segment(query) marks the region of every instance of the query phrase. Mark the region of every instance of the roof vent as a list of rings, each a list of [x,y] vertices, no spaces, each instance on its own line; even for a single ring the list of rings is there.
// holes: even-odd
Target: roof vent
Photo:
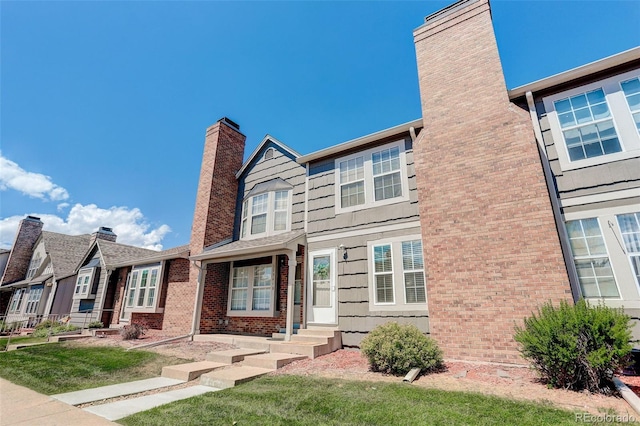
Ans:
[[[224,117],[220,119],[219,122],[223,122],[233,128],[239,131],[240,129],[240,128],[239,124],[238,124],[226,117]]]
[[[264,156],[264,160],[271,159],[274,157],[274,149],[272,148],[268,148],[265,153]]]

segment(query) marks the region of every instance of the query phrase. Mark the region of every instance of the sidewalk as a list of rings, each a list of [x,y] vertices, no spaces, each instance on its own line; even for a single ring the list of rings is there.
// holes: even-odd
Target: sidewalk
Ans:
[[[0,426],[19,425],[30,426],[34,425],[43,426],[51,426],[55,425],[66,426],[113,425],[113,423],[101,417],[62,402],[0,378]]]

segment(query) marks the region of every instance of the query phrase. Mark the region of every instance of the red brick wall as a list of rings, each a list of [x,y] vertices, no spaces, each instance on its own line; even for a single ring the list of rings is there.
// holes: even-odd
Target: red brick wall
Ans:
[[[25,279],[33,251],[33,247],[40,235],[42,230],[43,224],[38,218],[27,217],[21,221],[7,263],[2,279],[1,284],[9,283]]]
[[[425,126],[414,146],[420,214],[427,271],[427,288],[431,335],[439,342],[447,358],[517,363],[523,363],[513,339],[514,325],[545,301],[571,300],[571,292],[529,114],[509,102],[492,25],[488,0],[472,1],[451,14],[414,30],[423,116]]]
[[[246,317],[226,316],[227,310],[230,267],[230,263],[212,264],[208,266],[204,290],[203,303],[200,325],[201,334],[222,333],[268,336],[286,326],[287,289],[288,285],[288,260],[286,256],[282,256],[285,265],[278,266],[280,285],[278,295],[280,309],[274,317]],[[282,263],[278,259],[278,264]]]
[[[244,150],[245,136],[222,120],[207,129],[195,207],[190,245],[190,254],[195,255],[201,253],[203,248],[232,236],[237,192],[237,182],[235,175],[242,165]],[[198,269],[190,265],[189,281],[170,284],[167,294],[163,329],[174,334],[190,333],[197,289]]]
[[[151,329],[159,330],[163,329],[163,313],[148,313],[134,312],[131,316],[131,324],[141,324]]]

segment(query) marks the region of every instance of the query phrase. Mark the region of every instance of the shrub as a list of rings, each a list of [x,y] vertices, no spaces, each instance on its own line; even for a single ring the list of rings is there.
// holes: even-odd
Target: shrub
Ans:
[[[426,336],[414,325],[401,325],[395,322],[391,322],[374,328],[363,340],[361,344],[361,350],[368,359],[372,370],[397,375],[403,375],[407,373],[413,368],[420,368],[423,373],[437,370],[443,367],[442,353],[437,344],[434,340]]]
[[[148,328],[144,324],[138,323],[133,323],[129,325],[126,325],[120,329],[120,334],[124,340],[132,340],[137,339],[144,335]]]
[[[53,335],[61,334],[66,332],[78,330],[78,327],[70,324],[65,324],[58,322],[54,321],[46,320],[37,325],[32,333],[32,337],[47,337]]]
[[[563,301],[558,308],[548,303],[538,309],[538,313],[524,319],[524,327],[516,327],[515,339],[521,346],[520,350],[524,358],[528,359],[541,376],[550,386],[578,391],[585,389],[590,391],[608,394],[614,392],[615,387],[612,382],[614,372],[628,364],[632,347],[630,343],[631,333],[629,323],[630,317],[623,313],[622,309],[613,309],[603,305],[593,306],[581,299],[574,306]]]
[[[89,323],[87,327],[90,329],[100,329],[104,327],[104,326],[103,322],[99,321],[94,321],[90,323]]]

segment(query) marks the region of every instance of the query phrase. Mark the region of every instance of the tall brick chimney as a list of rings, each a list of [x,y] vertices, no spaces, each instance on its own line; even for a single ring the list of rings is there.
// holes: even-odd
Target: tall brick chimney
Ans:
[[[546,301],[571,300],[571,291],[531,122],[528,114],[509,102],[492,24],[489,0],[462,0],[425,18],[425,24],[414,31],[424,128],[414,146],[420,214],[427,271],[427,288],[431,335],[439,342],[447,358],[515,363],[523,363],[513,339],[514,325]]]
[[[192,255],[201,253],[204,248],[221,240],[232,237],[238,184],[235,174],[242,167],[246,137],[241,133],[238,125],[227,118],[222,118],[206,131],[205,142],[191,234],[190,251]],[[198,269],[191,265],[189,273],[189,282],[169,289],[166,300],[163,329],[178,333],[190,333],[197,289]]]
[[[34,246],[42,231],[43,223],[38,217],[28,216],[21,221],[17,231],[13,246],[1,281],[2,285],[21,280],[25,278],[33,252]]]
[[[91,234],[90,246],[96,241],[94,240],[99,239],[104,240],[112,242],[116,242],[117,236],[113,231],[113,229],[108,227],[100,227],[97,231]]]

